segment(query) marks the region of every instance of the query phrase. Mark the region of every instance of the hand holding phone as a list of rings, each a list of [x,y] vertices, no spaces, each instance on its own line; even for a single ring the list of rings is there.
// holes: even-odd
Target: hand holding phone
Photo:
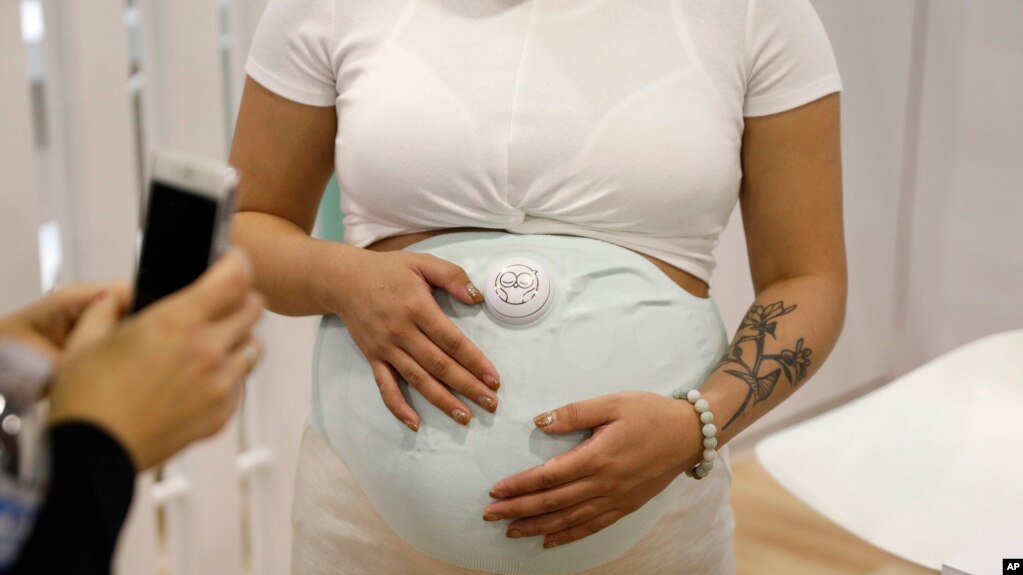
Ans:
[[[113,296],[100,299],[86,310],[71,333],[67,360],[57,373],[50,397],[50,422],[81,421],[94,423],[117,439],[132,458],[137,470],[148,469],[162,462],[193,441],[214,434],[228,422],[240,403],[245,378],[262,354],[262,345],[253,335],[265,302],[252,288],[252,266],[242,252],[232,249],[192,284],[122,322],[122,302]]]

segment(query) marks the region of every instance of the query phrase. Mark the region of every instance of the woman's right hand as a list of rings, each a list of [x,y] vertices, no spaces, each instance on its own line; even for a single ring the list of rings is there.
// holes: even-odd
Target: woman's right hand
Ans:
[[[474,305],[483,302],[483,297],[461,267],[432,255],[399,251],[379,252],[354,249],[342,287],[335,289],[337,301],[332,307],[345,323],[352,338],[370,363],[384,403],[393,415],[415,432],[421,421],[415,410],[407,403],[398,386],[397,375],[458,423],[466,425],[471,418],[471,410],[452,392],[457,392],[491,412],[496,411],[499,377],[493,365],[441,310],[432,294],[433,287],[442,289],[463,304]]]

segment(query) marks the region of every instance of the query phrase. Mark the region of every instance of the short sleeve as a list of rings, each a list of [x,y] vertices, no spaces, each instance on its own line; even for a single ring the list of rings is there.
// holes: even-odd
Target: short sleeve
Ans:
[[[747,82],[744,103],[744,116],[749,117],[774,114],[800,106],[842,89],[840,76],[829,39],[817,14],[809,0],[749,0],[747,12],[746,45]]]
[[[258,23],[244,70],[254,80],[271,91],[296,102],[313,106],[329,106],[335,104],[337,93],[332,53],[336,44],[336,27],[335,0],[271,0]]]

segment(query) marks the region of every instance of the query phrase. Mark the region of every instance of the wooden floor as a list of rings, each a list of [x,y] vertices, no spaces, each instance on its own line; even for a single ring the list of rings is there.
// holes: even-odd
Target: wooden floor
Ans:
[[[752,454],[733,459],[734,479],[732,493],[737,524],[736,533],[736,548],[738,575],[932,575],[936,573],[902,560],[876,548],[850,534],[791,495],[761,468]]]

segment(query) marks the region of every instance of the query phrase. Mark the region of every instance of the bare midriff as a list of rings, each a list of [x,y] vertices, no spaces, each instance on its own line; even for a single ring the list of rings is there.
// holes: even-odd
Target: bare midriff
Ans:
[[[500,231],[491,229],[467,227],[461,227],[410,233],[387,237],[371,244],[366,248],[376,251],[395,251],[403,249],[412,244],[434,236],[455,232],[476,231]],[[646,254],[635,252],[648,260],[661,270],[670,279],[681,288],[695,296],[703,298],[708,297],[708,285],[704,282],[691,274]]]

